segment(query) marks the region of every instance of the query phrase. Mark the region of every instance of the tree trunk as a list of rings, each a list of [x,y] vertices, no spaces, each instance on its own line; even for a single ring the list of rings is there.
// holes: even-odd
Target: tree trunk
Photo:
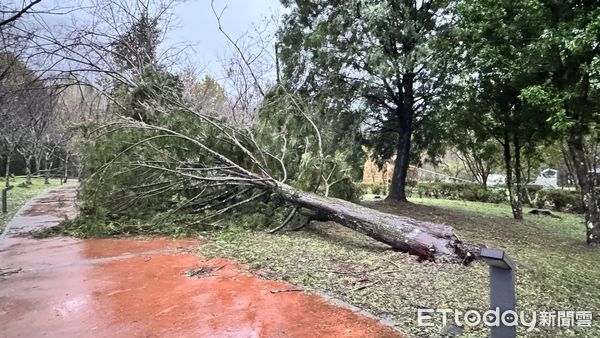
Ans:
[[[411,73],[403,74],[402,81],[402,105],[398,108],[397,115],[399,122],[399,135],[394,170],[390,185],[389,193],[386,199],[397,201],[406,201],[406,181],[410,160],[411,139],[413,130],[412,123],[414,106],[414,100],[413,87],[415,74]]]
[[[49,184],[49,176],[51,165],[48,154],[47,153],[45,157],[45,161],[44,180],[44,184]]]
[[[411,137],[411,133],[407,133],[400,134],[398,144],[396,157],[388,195],[386,199],[388,200],[401,201],[407,201],[405,188],[407,175],[410,161],[409,157]]]
[[[513,170],[512,161],[511,146],[509,130],[509,125],[505,122],[504,130],[503,147],[503,153],[506,171],[506,182],[507,188],[509,195],[509,200],[511,207],[514,219],[521,220],[523,219],[522,206],[518,197],[515,193],[513,183]]]
[[[515,163],[514,167],[515,179],[515,186],[516,194],[515,207],[513,211],[514,218],[518,220],[523,220],[523,196],[522,171],[521,152],[521,148],[520,143],[518,137],[514,134],[514,155]]]
[[[489,175],[489,170],[488,172],[482,173],[481,176],[481,183],[485,190],[486,188],[486,191],[488,187],[487,184],[488,179]]]
[[[34,158],[35,166],[35,175],[39,177],[40,173],[41,165],[41,156],[37,156],[37,154]]]
[[[10,166],[11,156],[9,155],[6,156],[5,171],[5,187],[7,187],[7,189],[10,185]]]
[[[455,235],[452,228],[445,225],[419,221],[409,218],[385,213],[339,199],[321,196],[314,193],[299,191],[284,184],[275,188],[277,194],[295,206],[308,209],[318,214],[317,219],[323,221],[332,221],[364,234],[376,240],[389,245],[395,249],[413,254],[425,260],[440,262],[451,262],[467,264],[478,257],[478,252],[475,247],[463,244]]]
[[[65,156],[64,165],[64,182],[62,183],[67,183],[68,173],[68,167],[69,157],[69,153],[67,152]]]
[[[586,229],[586,242],[590,244],[600,245],[600,207],[595,189],[594,178],[589,176],[596,175],[594,167],[591,174],[586,161],[585,150],[582,138],[584,133],[576,126],[569,131],[569,140],[568,145],[573,167],[575,170],[576,181],[579,186],[581,196],[585,211]]]
[[[31,172],[31,163],[32,155],[28,155],[30,154],[23,156],[25,157],[25,161],[26,179],[26,184],[30,185],[32,184],[31,177],[32,173]]]

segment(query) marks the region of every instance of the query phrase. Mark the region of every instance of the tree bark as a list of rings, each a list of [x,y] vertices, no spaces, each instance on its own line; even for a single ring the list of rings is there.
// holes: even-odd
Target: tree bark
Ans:
[[[49,179],[50,171],[52,164],[50,161],[50,157],[48,153],[47,153],[45,157],[45,161],[44,180],[44,184],[49,184]]]
[[[31,163],[32,155],[28,154],[24,156],[25,158],[26,179],[26,184],[32,184],[31,178],[32,174],[31,169]]]
[[[393,215],[375,210],[346,201],[335,198],[325,197],[314,193],[299,191],[286,185],[279,185],[275,192],[290,203],[300,208],[306,208],[318,214],[317,220],[332,221],[364,234],[376,240],[389,245],[395,249],[415,255],[425,260],[440,262],[450,262],[467,264],[478,257],[478,251],[475,247],[462,243],[454,233],[452,228],[445,225],[419,221],[410,218]]]
[[[410,162],[410,157],[411,141],[413,129],[414,97],[413,87],[415,74],[413,73],[403,74],[401,88],[402,94],[401,96],[402,100],[400,108],[398,107],[397,115],[399,122],[399,133],[395,163],[394,169],[390,185],[389,193],[386,199],[397,201],[406,201],[406,182],[408,170]]]
[[[486,191],[488,187],[487,184],[488,179],[489,175],[489,171],[486,171],[484,174],[482,171],[481,178],[481,183],[485,190],[486,188]]]
[[[411,137],[411,133],[407,132],[400,135],[397,150],[396,158],[394,163],[394,167],[388,195],[386,199],[388,200],[401,201],[407,201],[405,188],[407,175],[410,161],[409,157]]]
[[[10,185],[10,166],[11,156],[9,155],[6,156],[5,171],[5,187],[7,187],[7,189]]]
[[[586,229],[586,243],[600,245],[600,208],[597,195],[595,189],[594,178],[589,176],[596,175],[595,168],[588,168],[585,154],[585,150],[582,138],[584,134],[576,125],[569,132],[568,136],[569,140],[568,145],[573,167],[575,170],[576,181],[579,187],[580,192],[585,211]]]
[[[512,166],[513,157],[511,151],[511,143],[509,129],[508,118],[506,118],[504,127],[503,148],[503,153],[505,165],[506,173],[506,182],[507,188],[509,195],[509,200],[511,207],[514,219],[521,220],[523,219],[522,205],[518,196],[519,192],[515,192],[513,178],[513,164]]]
[[[41,163],[41,156],[37,155],[34,157],[35,167],[35,175],[39,177],[40,173]]]
[[[515,163],[514,167],[515,179],[515,185],[516,195],[515,206],[513,209],[513,214],[515,219],[519,220],[523,220],[523,187],[521,153],[521,148],[518,136],[514,135],[514,155]]]
[[[67,183],[68,173],[68,168],[69,156],[69,152],[67,152],[65,156],[64,163],[64,182],[62,183]]]

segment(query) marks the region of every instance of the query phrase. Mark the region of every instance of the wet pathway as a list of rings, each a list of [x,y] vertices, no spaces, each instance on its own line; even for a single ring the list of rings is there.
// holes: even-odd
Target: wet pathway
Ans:
[[[155,239],[151,240],[109,239],[80,240],[62,237],[36,240],[27,237],[32,230],[56,224],[62,219],[75,217],[75,187],[61,187],[27,204],[9,224],[0,241],[0,337],[316,337],[401,337],[398,333],[374,320],[346,308],[335,306],[316,296],[308,294],[289,284],[261,279],[247,272],[243,266],[229,260],[217,259],[206,260],[192,252],[200,245],[197,241],[185,240]]]

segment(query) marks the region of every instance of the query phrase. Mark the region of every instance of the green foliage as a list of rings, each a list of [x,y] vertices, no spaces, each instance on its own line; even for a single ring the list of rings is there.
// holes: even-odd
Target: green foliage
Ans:
[[[182,142],[157,133],[149,139],[148,133],[142,130],[122,128],[116,127],[101,129],[100,135],[90,134],[83,137],[89,141],[81,144],[79,149],[84,164],[83,181],[81,187],[82,206],[80,219],[70,228],[76,228],[86,235],[109,235],[121,231],[125,233],[142,232],[147,232],[142,223],[157,224],[153,218],[190,199],[198,188],[184,186],[183,182],[169,172],[155,172],[147,176],[151,168],[133,165],[138,159],[159,158],[167,154],[173,158],[184,158],[186,155],[182,149],[177,147]],[[176,113],[175,109],[167,112],[164,108],[168,106],[169,97],[175,98],[180,95],[181,87],[176,77],[162,71],[149,68],[139,77],[139,86],[129,89],[121,88],[116,95],[120,104],[114,108],[120,112],[125,111],[134,119],[159,121],[178,130],[183,128],[198,129],[185,114]],[[82,133],[93,130],[96,126],[84,126]],[[161,102],[153,102],[159,91]],[[154,107],[162,107],[163,109],[151,109]]]
[[[215,110],[216,112],[220,112],[226,108],[227,102],[227,98],[225,90],[222,86],[211,77],[207,75],[204,77],[203,81],[196,86],[195,90],[195,94],[193,98],[201,102],[196,102],[201,105],[202,109],[207,110]]]
[[[282,172],[280,163],[273,159],[268,159],[270,168],[281,177],[287,176],[288,184],[301,190],[324,192],[325,184],[330,184],[329,196],[352,200],[358,200],[360,196],[359,187],[352,182],[360,178],[365,156],[359,142],[356,142],[356,132],[340,133],[340,128],[335,119],[331,119],[327,111],[316,104],[307,104],[308,99],[298,94],[292,94],[282,86],[275,86],[267,96],[260,108],[256,126],[258,146],[270,153],[276,153],[286,148],[286,155],[284,161],[286,172]],[[358,128],[355,123],[350,129]]]
[[[432,150],[437,143],[437,120],[431,118],[432,108],[448,82],[444,72],[437,72],[437,63],[444,63],[445,58],[436,57],[432,41],[442,37],[447,27],[436,18],[445,14],[448,1],[442,0],[427,1],[420,4],[415,2],[384,0],[319,1],[311,0],[284,1],[289,12],[284,18],[279,37],[283,75],[283,82],[297,89],[310,99],[311,104],[321,106],[328,119],[336,125],[338,132],[353,133],[356,141],[369,147],[377,164],[381,165],[399,152],[404,155],[400,170],[407,170],[409,161],[418,162],[424,149]],[[394,178],[392,184],[395,188],[404,183]]]
[[[387,193],[387,188],[383,182],[377,182],[375,183],[365,183],[361,184],[361,190],[362,194],[384,195]]]
[[[540,191],[536,194],[535,205],[539,208],[549,208],[558,211],[564,211],[580,213],[584,211],[580,194],[576,191],[572,190],[554,189],[545,189]]]
[[[433,182],[435,183],[421,183],[409,190],[411,193],[411,197],[469,201],[491,203],[508,203],[508,198],[506,188],[497,187],[493,188],[486,188],[481,185],[475,184]],[[531,198],[532,204],[539,208],[546,208],[561,212],[565,212],[582,213],[584,209],[581,200],[581,196],[577,191],[560,189],[543,189],[543,187],[535,185],[529,185],[525,187]]]
[[[114,59],[123,71],[133,71],[134,74],[141,73],[144,67],[157,64],[157,50],[161,32],[158,26],[160,21],[156,18],[151,18],[147,10],[142,12],[132,26],[120,36],[111,44]]]

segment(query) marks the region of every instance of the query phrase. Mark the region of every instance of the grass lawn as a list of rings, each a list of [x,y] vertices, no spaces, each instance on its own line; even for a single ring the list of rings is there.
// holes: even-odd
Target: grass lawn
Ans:
[[[0,233],[3,232],[6,225],[12,218],[20,208],[22,206],[30,199],[39,195],[49,190],[49,189],[60,185],[60,179],[50,179],[50,184],[44,184],[44,178],[32,178],[32,185],[24,187],[18,185],[25,182],[25,178],[16,178],[10,181],[14,188],[7,192],[8,208],[8,213],[0,213]],[[4,189],[4,181],[3,178],[0,182],[0,188]]]
[[[416,326],[417,308],[446,308],[487,310],[488,304],[488,267],[481,262],[477,262],[468,267],[447,264],[419,263],[414,257],[395,251],[367,237],[332,223],[316,223],[304,231],[271,235],[261,232],[230,232],[212,235],[210,242],[201,248],[203,255],[229,257],[247,264],[253,269],[269,270],[273,278],[307,286],[312,289],[327,293],[393,322],[398,329],[413,337],[438,337],[441,329],[441,316],[436,317],[437,326],[425,328]],[[392,204],[382,201],[365,202],[372,207],[383,211],[454,226],[459,237],[464,241],[505,249],[517,263],[517,310],[544,311],[557,310],[592,310],[594,315],[592,327],[580,328],[537,327],[528,337],[600,337],[600,248],[588,248],[584,242],[584,227],[581,215],[557,213],[562,219],[526,215],[523,223],[512,220],[509,206],[472,202],[426,199],[411,199],[412,203]],[[467,327],[461,337],[489,337],[489,330],[482,326],[474,328]],[[524,337],[525,333],[520,327],[519,335]]]

